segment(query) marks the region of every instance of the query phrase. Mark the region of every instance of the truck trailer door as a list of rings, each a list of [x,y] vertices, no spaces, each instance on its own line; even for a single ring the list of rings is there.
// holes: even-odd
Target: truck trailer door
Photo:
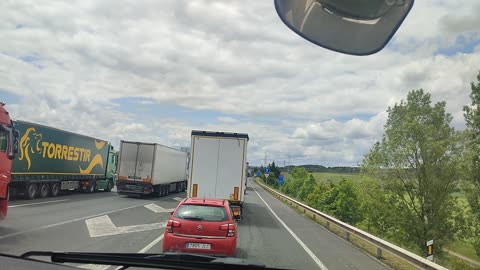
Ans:
[[[191,160],[192,158],[191,168],[192,172],[190,176],[191,180],[189,184],[189,197],[208,198],[216,198],[217,169],[218,165],[219,143],[219,139],[206,137],[194,136],[193,138],[194,142]]]
[[[244,170],[245,168],[244,163],[245,155],[244,151],[245,147],[245,140],[236,138],[221,138],[219,144],[219,152],[217,174],[216,197],[241,201],[242,199],[244,187]]]

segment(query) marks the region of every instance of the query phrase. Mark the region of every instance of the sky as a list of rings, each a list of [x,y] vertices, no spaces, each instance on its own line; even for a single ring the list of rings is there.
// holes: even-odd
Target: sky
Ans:
[[[250,139],[247,159],[255,165],[273,161],[280,165],[319,164],[327,166],[356,166],[382,134],[387,117],[386,109],[405,98],[409,90],[422,88],[430,93],[434,102],[446,100],[448,112],[453,116],[452,127],[464,129],[462,107],[469,102],[470,82],[475,80],[480,68],[480,18],[475,11],[480,10],[480,3],[475,0],[462,1],[432,0],[417,1],[408,17],[384,50],[372,56],[352,56],[335,53],[310,43],[288,29],[277,16],[272,1],[245,0],[241,1],[185,0],[162,1],[148,0],[115,0],[47,1],[4,0],[0,2],[0,95],[14,119],[30,121],[108,140],[118,149],[120,140],[155,142],[175,147],[190,146],[190,134],[193,129],[249,133]]]

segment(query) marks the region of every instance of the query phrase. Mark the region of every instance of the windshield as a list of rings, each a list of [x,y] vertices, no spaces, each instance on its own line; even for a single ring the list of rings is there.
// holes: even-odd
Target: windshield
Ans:
[[[2,128],[0,128],[0,151],[4,152],[5,154],[8,150],[9,131],[8,133],[8,131]]]
[[[260,265],[282,269],[459,269],[472,270],[480,267],[480,1],[412,0],[115,0],[79,0],[57,1],[0,0],[0,125],[19,132],[18,139],[0,128],[0,254],[19,255],[29,251],[79,252],[93,257],[63,264],[93,270],[118,270],[119,265],[96,257],[92,253],[129,253],[128,259],[145,259],[142,254],[199,255],[228,258],[241,265]],[[191,269],[193,257],[167,257],[180,263],[176,269]],[[0,255],[0,269],[16,268],[14,264],[5,264]]]
[[[225,221],[229,219],[226,211],[224,207],[207,206],[199,205],[181,205],[177,210],[174,215],[176,218],[190,220],[213,221],[217,222],[220,221]]]

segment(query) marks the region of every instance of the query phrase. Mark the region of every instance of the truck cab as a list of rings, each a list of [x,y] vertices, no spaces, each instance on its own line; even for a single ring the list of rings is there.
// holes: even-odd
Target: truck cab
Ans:
[[[11,175],[12,160],[14,159],[15,155],[18,151],[18,144],[19,132],[15,129],[8,113],[5,108],[5,103],[0,102],[0,220],[4,219],[7,214],[9,194],[8,185],[10,181]]]

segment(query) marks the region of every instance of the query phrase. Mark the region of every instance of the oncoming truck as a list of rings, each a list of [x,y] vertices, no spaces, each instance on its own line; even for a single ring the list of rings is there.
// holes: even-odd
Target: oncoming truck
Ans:
[[[117,192],[121,195],[146,195],[165,196],[172,192],[178,192],[185,191],[186,187],[186,175],[187,153],[170,147],[155,143],[151,143],[128,141],[121,140],[118,169]]]
[[[19,153],[13,161],[12,178],[9,186],[12,194],[23,193],[26,199],[32,199],[39,197],[57,196],[63,190],[78,190],[86,192],[93,192],[99,188],[109,192],[114,186],[116,167],[116,153],[111,145],[106,141],[38,124],[22,121],[14,121],[15,128],[20,131]]]
[[[188,197],[228,199],[234,211],[235,216],[242,216],[246,183],[246,176],[247,144],[249,140],[248,134],[242,133],[235,133],[208,131],[198,131],[194,130],[191,134],[191,151],[189,180],[188,191]]]

